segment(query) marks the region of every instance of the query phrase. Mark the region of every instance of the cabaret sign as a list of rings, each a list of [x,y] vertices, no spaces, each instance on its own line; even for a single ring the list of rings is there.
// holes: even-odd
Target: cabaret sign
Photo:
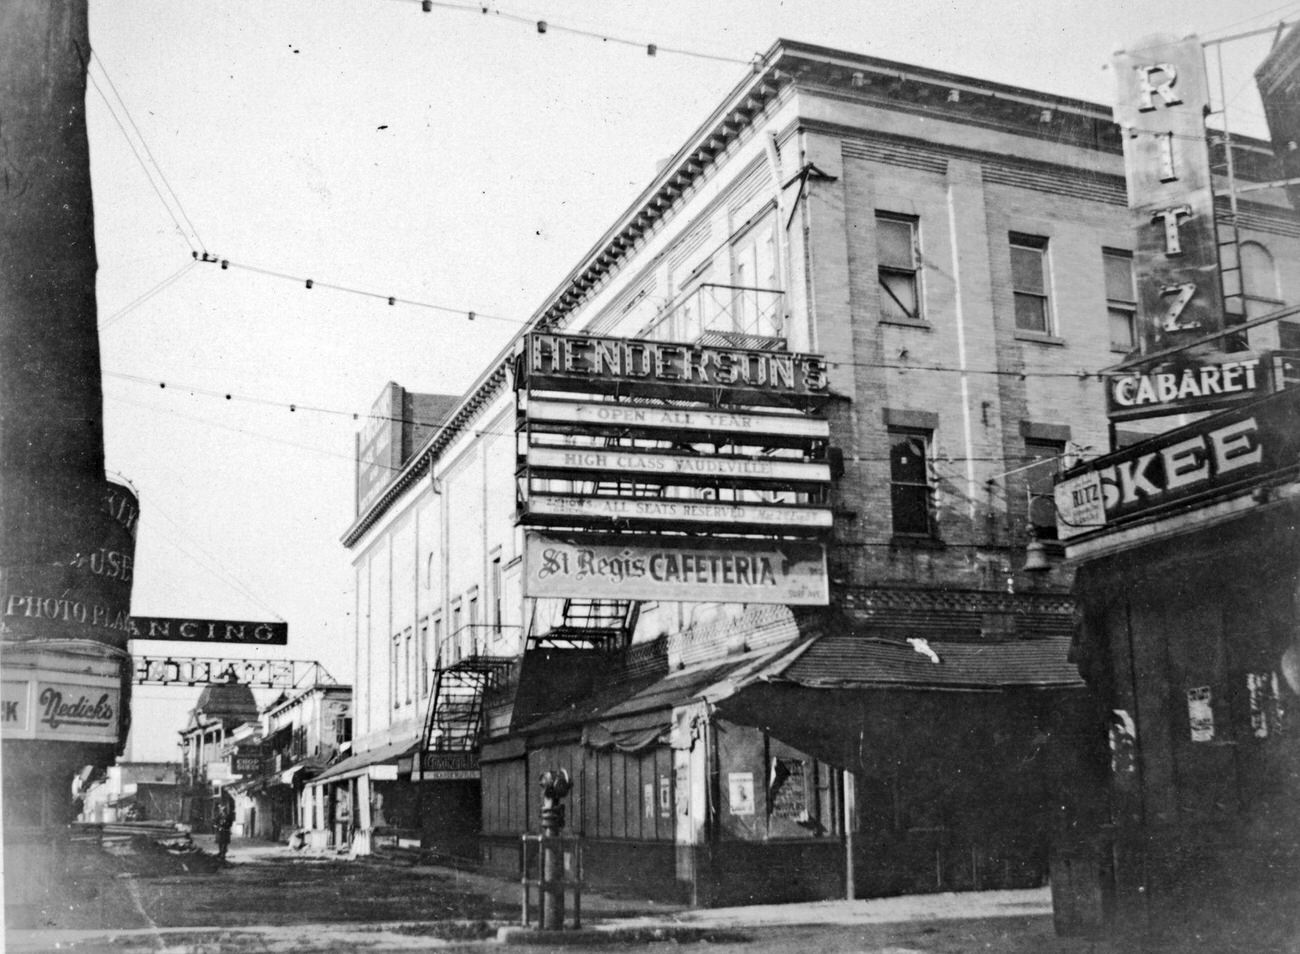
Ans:
[[[810,542],[718,538],[698,543],[682,539],[657,537],[583,537],[572,539],[529,531],[525,540],[524,587],[526,597],[577,597],[695,602],[738,602],[798,605],[828,605],[828,591],[825,544]]]
[[[287,645],[287,622],[276,622],[167,618],[132,616],[131,620],[130,639],[142,640],[269,645]]]
[[[818,398],[828,395],[827,363],[821,355],[734,348],[645,340],[532,332],[522,340],[517,385],[533,391],[552,390],[603,393],[728,399],[728,393],[744,393],[737,403],[784,403],[791,397]]]
[[[1107,413],[1111,420],[1133,419],[1219,407],[1231,402],[1258,396],[1271,390],[1268,366],[1258,355],[1234,355],[1232,360],[1205,361],[1183,366],[1116,375],[1109,380],[1107,388]]]

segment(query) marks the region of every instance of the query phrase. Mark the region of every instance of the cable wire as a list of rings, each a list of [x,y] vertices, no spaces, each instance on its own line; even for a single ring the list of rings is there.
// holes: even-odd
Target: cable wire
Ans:
[[[91,57],[98,63],[100,70],[121,106],[123,111],[162,182],[201,248],[206,246],[193,222],[185,211],[184,206],[170,184],[149,147],[148,142],[134,120],[128,107],[112,79],[102,58],[97,51],[92,50]]]

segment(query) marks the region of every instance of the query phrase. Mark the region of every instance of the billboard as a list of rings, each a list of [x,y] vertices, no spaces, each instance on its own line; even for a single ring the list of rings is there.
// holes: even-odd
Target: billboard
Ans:
[[[768,603],[795,605],[825,605],[828,601],[826,547],[821,542],[714,537],[706,539],[644,535],[609,537],[551,535],[529,530],[525,538],[524,585],[526,597],[575,597],[602,599]]]
[[[1138,344],[1143,355],[1174,346],[1224,329],[1224,307],[1205,120],[1209,99],[1202,44],[1196,37],[1175,38],[1159,36],[1142,39],[1133,50],[1116,52],[1113,63],[1119,91],[1114,113],[1122,132],[1129,201],[1136,233],[1134,260],[1137,288]]]

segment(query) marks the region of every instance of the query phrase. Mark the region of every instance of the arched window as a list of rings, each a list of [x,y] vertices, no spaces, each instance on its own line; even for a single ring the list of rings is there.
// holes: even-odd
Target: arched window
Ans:
[[[1283,307],[1277,272],[1272,254],[1264,245],[1252,241],[1242,243],[1239,249],[1245,316],[1247,320],[1264,316]],[[1300,350],[1300,324],[1284,321],[1277,323],[1280,346],[1285,349]]]
[[[1276,269],[1272,255],[1264,246],[1256,242],[1243,242],[1239,250],[1247,320],[1257,318],[1276,310],[1282,306]]]

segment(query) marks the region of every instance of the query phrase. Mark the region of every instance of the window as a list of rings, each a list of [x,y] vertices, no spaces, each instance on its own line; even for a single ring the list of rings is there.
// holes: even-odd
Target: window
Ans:
[[[400,686],[399,682],[400,670],[400,634],[392,637],[390,649],[390,676],[389,680],[390,688],[390,696],[393,708],[397,708],[400,703]]]
[[[458,598],[452,602],[448,636],[450,644],[445,664],[450,664],[460,659],[459,648],[456,644],[463,638],[462,627],[462,602]]]
[[[1054,480],[1060,469],[1060,463],[1065,451],[1065,443],[1057,441],[1025,438],[1025,452],[1027,460],[1040,462],[1026,469],[1027,498],[1027,521],[1036,538],[1040,540],[1058,540],[1054,496]]]
[[[889,432],[890,447],[891,501],[893,529],[896,534],[919,535],[933,535],[932,494],[928,464],[930,435],[927,431],[891,428]]]
[[[1247,320],[1261,317],[1283,308],[1284,302],[1280,295],[1277,273],[1273,257],[1266,247],[1256,242],[1243,242],[1239,249],[1245,316]],[[1279,347],[1289,350],[1300,350],[1300,325],[1287,321],[1278,321]]]
[[[1046,238],[1015,233],[1010,233],[1010,246],[1015,325],[1017,330],[1047,335],[1052,332],[1047,257],[1048,242]]]
[[[1112,350],[1129,352],[1137,345],[1136,324],[1136,295],[1131,252],[1112,249],[1103,249],[1104,278],[1108,313],[1109,341]]]
[[[419,692],[421,698],[427,697],[429,690],[429,649],[430,629],[429,620],[426,616],[421,622],[419,638],[417,644],[417,654],[419,673]]]
[[[779,287],[775,215],[768,214],[734,244],[732,248],[734,296],[732,307],[733,320],[730,328],[719,327],[714,330],[733,330],[745,334],[778,337],[782,334],[780,309],[774,305],[779,297],[761,293],[778,291]]]
[[[494,636],[498,634],[502,623],[503,614],[502,569],[502,556],[500,548],[496,548],[491,555],[489,583],[489,609],[490,617],[488,621],[492,627]]]
[[[407,704],[412,703],[415,667],[414,653],[415,649],[412,630],[407,628],[404,635],[404,697]]]
[[[432,641],[434,656],[434,668],[440,669],[444,667],[445,659],[443,620],[440,612],[434,614],[432,621]]]
[[[877,212],[876,222],[878,270],[882,321],[922,321],[920,289],[918,223],[917,218]]]

